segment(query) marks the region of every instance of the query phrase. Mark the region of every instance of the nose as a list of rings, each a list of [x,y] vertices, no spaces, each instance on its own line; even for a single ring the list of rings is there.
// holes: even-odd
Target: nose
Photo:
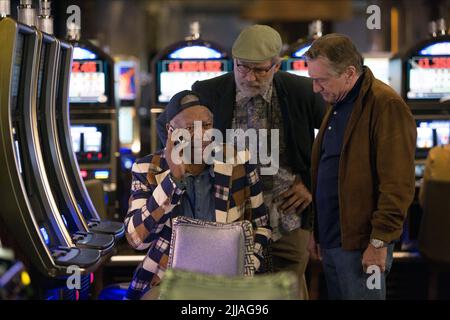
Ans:
[[[245,78],[244,76],[245,80],[250,81],[256,81],[256,77],[251,69],[245,76]]]
[[[313,79],[313,89],[314,93],[318,93],[322,91],[323,89],[323,87],[316,81],[318,80]]]

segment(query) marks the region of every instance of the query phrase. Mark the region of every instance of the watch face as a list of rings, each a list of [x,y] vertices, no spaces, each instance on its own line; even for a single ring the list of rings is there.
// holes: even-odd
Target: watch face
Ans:
[[[373,239],[370,241],[372,245],[376,248],[380,248],[384,246],[384,242],[380,240],[376,239]]]

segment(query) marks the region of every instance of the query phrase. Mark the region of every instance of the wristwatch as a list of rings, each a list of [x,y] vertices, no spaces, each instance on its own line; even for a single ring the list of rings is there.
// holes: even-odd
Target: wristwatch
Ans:
[[[383,248],[386,244],[384,241],[377,239],[370,239],[370,244],[377,249]]]

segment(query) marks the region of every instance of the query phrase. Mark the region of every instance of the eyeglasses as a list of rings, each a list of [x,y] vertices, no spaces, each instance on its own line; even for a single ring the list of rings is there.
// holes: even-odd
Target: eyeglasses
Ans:
[[[254,75],[260,77],[264,76],[274,67],[276,63],[272,64],[270,67],[266,68],[252,68],[246,65],[236,62],[236,67],[239,72],[244,75],[246,75],[251,71],[252,71]]]
[[[172,132],[176,130],[177,129],[184,129],[188,131],[189,131],[190,134],[194,133],[195,126],[194,125],[194,124],[189,126],[183,127],[174,127],[173,125],[169,124],[169,128]],[[197,122],[201,122],[202,128],[203,130],[207,130],[212,128],[213,127],[213,123],[209,121],[210,122],[205,122],[199,121]]]

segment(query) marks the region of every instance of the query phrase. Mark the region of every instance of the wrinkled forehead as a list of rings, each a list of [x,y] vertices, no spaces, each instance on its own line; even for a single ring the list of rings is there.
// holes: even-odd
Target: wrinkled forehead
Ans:
[[[308,68],[308,72],[311,78],[320,78],[327,77],[335,75],[335,73],[332,67],[330,62],[327,58],[320,56],[314,59],[307,59]]]

